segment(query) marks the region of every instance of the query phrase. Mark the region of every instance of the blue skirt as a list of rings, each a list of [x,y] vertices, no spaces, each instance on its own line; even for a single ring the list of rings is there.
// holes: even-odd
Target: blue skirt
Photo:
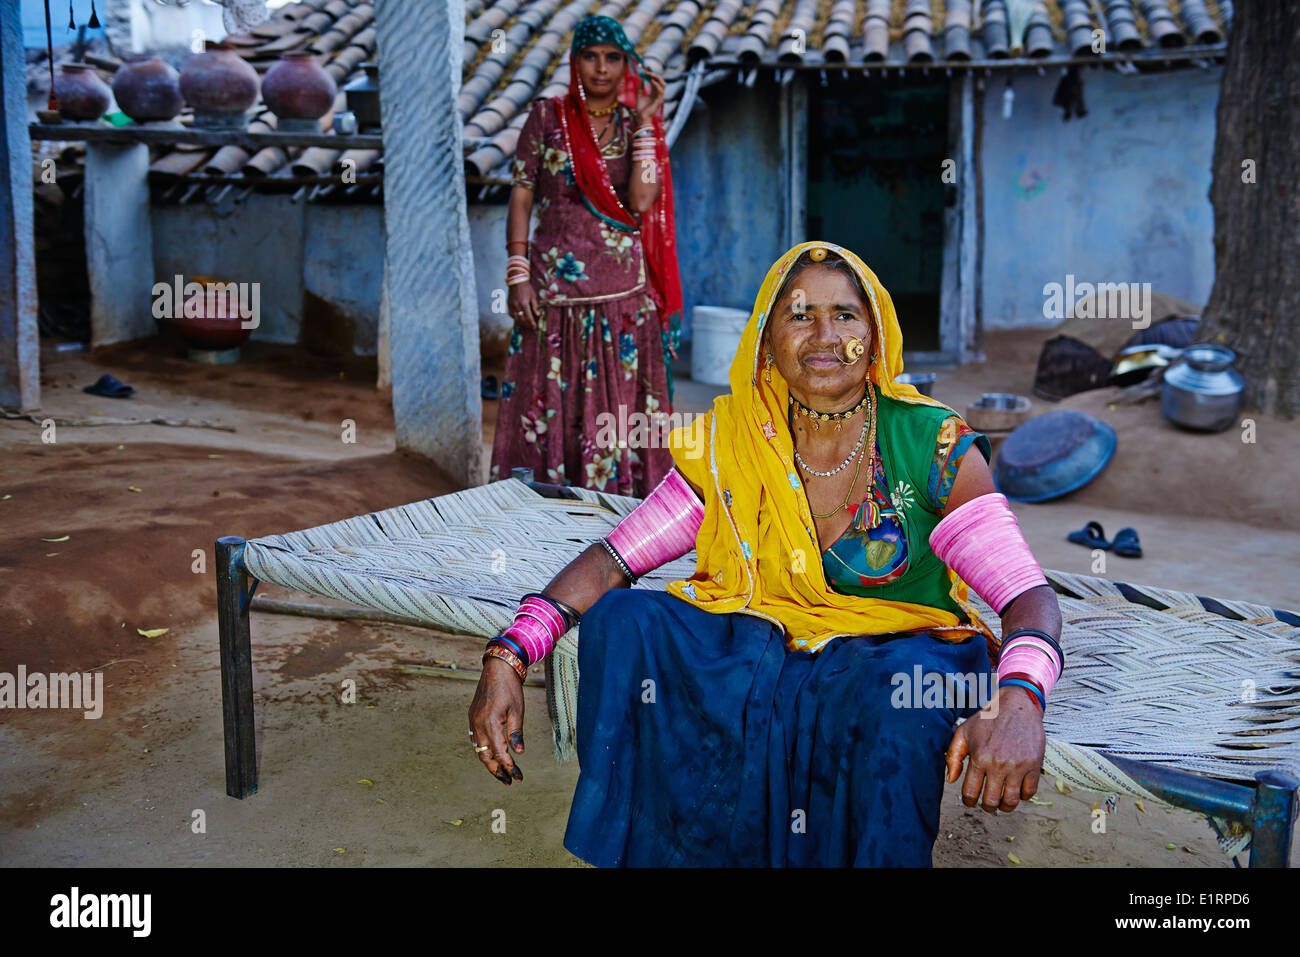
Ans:
[[[976,711],[975,695],[922,696],[918,678],[933,691],[940,676],[980,676],[984,689],[990,665],[982,638],[952,644],[924,632],[833,639],[816,654],[788,651],[779,628],[753,615],[707,613],[665,592],[620,589],[609,592],[583,616],[579,649],[580,674],[576,747],[581,769],[563,844],[574,855],[596,866],[930,866],[944,781],[944,755],[958,720]]]

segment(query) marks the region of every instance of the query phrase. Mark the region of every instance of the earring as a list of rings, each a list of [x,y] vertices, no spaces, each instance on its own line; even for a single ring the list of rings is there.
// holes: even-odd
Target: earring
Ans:
[[[774,362],[773,357],[769,352],[766,356],[766,363],[764,373],[765,381],[770,384],[772,380],[771,377],[771,370]]]

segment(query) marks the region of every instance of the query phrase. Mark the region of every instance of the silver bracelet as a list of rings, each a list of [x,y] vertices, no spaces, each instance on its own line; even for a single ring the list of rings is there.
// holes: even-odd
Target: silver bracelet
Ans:
[[[635,584],[638,578],[631,570],[627,563],[612,545],[607,538],[601,538],[600,542],[619,568],[622,573],[628,580],[630,585]]]

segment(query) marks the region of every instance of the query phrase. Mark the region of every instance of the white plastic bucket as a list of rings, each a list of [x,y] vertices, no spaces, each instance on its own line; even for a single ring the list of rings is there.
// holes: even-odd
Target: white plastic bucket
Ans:
[[[696,305],[692,312],[692,352],[691,375],[694,381],[713,385],[728,386],[728,374],[738,348],[744,328],[749,319],[749,313],[740,309],[714,306]]]

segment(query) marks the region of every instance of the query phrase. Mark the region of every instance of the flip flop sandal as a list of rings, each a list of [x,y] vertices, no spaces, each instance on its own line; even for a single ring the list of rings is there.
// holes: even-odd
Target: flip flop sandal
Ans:
[[[1112,544],[1116,554],[1125,557],[1139,558],[1143,556],[1137,531],[1129,526],[1118,531]]]
[[[1112,543],[1106,540],[1102,526],[1097,521],[1091,521],[1082,529],[1070,532],[1067,536],[1067,541],[1090,548],[1099,548],[1107,551],[1112,548]]]
[[[134,388],[123,383],[110,374],[103,374],[95,384],[85,387],[83,391],[90,394],[113,398],[126,398],[134,394]]]
[[[499,398],[500,394],[498,381],[494,375],[486,375],[481,382],[481,397],[486,400],[494,400]]]

